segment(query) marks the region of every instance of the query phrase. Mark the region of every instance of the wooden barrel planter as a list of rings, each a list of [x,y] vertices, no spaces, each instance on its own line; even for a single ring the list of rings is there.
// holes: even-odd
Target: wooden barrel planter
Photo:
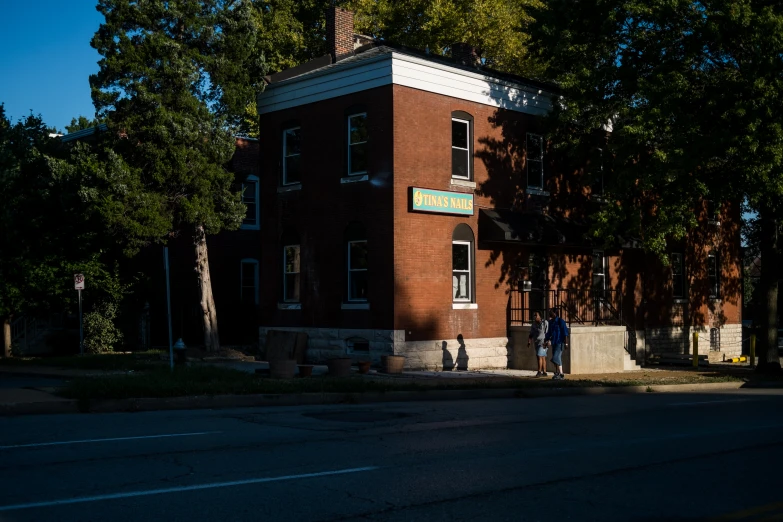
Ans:
[[[299,375],[299,377],[308,377],[312,376],[313,367],[315,366],[311,365],[298,365]]]
[[[328,375],[334,377],[345,377],[350,376],[351,370],[351,366],[352,360],[349,358],[336,358],[327,360],[328,371]]]
[[[398,374],[402,373],[404,367],[405,357],[398,355],[386,355],[381,357],[381,370],[383,373],[394,374]]]
[[[371,362],[369,361],[360,361],[356,364],[358,364],[359,373],[361,374],[365,374],[369,373]]]
[[[270,377],[280,379],[289,379],[293,378],[296,372],[297,366],[296,360],[271,360],[269,364]]]

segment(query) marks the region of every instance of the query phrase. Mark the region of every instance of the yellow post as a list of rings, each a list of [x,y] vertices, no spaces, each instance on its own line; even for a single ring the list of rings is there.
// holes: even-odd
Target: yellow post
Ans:
[[[750,341],[750,367],[755,367],[755,354],[756,336],[755,334],[751,334]]]
[[[694,332],[693,335],[693,367],[697,369],[698,369],[699,360],[698,359],[698,332]]]

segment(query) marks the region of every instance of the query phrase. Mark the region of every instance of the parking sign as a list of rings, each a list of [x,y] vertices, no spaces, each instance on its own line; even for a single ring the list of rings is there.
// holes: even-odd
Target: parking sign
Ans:
[[[85,279],[84,275],[79,273],[80,274],[74,274],[74,279],[75,289],[78,290],[84,290],[85,286]]]

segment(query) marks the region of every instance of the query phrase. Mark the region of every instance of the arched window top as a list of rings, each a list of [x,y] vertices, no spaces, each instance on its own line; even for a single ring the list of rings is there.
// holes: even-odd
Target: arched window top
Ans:
[[[345,230],[345,241],[349,241],[366,240],[367,236],[365,228],[363,224],[357,221],[352,221],[354,222],[349,223]]]
[[[454,111],[452,111],[451,116],[453,118],[465,120],[470,121],[472,122],[474,118],[471,114],[464,111],[458,110]]]
[[[457,225],[454,230],[452,237],[452,241],[461,241],[474,242],[474,237],[473,232],[470,226],[466,224],[462,223]]]

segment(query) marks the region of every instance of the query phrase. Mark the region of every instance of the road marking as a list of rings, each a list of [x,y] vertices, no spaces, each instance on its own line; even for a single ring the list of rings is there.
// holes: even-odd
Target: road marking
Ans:
[[[690,402],[674,403],[668,405],[671,406],[682,406],[697,405],[708,404],[727,403],[746,402],[758,399],[727,399],[725,400],[701,401]]]
[[[181,437],[194,436],[222,433],[221,431],[210,431],[206,432],[201,432],[154,435],[95,439],[91,439],[68,441],[51,442],[15,445],[0,446],[0,450],[49,446],[102,442],[117,441],[136,440]]]
[[[712,520],[715,522],[724,522],[747,519],[780,509],[783,509],[783,502],[777,502],[740,511],[735,512],[721,516]],[[779,520],[782,514],[778,513],[773,513],[773,514],[761,520]]]
[[[137,491],[58,500],[14,505],[0,506],[0,512],[36,508],[118,499],[173,493],[193,491],[236,486],[311,478],[346,474],[377,470],[376,466],[363,467],[321,472],[275,477],[270,477],[195,485],[174,487],[161,489]]]

